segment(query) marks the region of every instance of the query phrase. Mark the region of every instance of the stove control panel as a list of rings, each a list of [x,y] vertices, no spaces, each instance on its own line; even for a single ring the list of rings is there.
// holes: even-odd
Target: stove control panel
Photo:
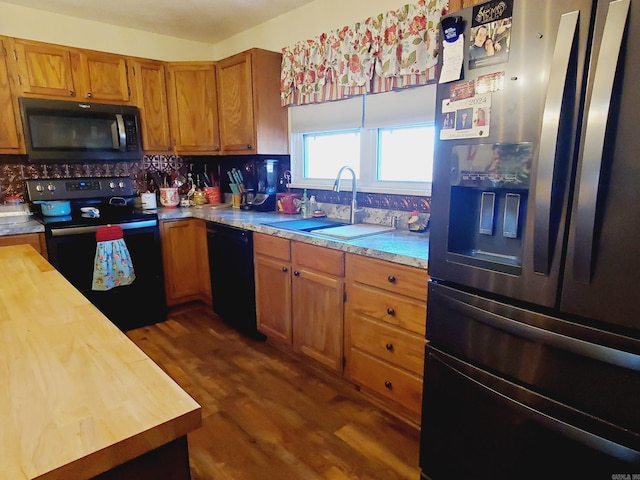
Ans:
[[[64,178],[42,179],[30,179],[26,181],[28,194],[31,201],[38,200],[66,200],[111,197],[116,196],[127,197],[134,196],[136,192],[133,181],[130,177],[104,177],[100,178]]]

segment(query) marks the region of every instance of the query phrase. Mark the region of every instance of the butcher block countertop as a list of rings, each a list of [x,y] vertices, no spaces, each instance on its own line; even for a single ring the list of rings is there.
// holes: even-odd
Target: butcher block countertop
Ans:
[[[92,477],[185,435],[201,425],[201,407],[69,283],[29,245],[0,247],[0,377],[3,383],[0,392],[0,479],[82,479]]]

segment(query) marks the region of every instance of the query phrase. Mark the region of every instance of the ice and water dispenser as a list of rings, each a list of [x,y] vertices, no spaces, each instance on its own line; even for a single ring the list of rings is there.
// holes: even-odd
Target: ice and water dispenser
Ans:
[[[448,251],[466,257],[465,263],[492,264],[492,268],[514,273],[521,267],[524,219],[529,199],[529,182],[531,164],[533,156],[533,143],[504,144],[474,144],[454,145],[451,150],[451,167]]]

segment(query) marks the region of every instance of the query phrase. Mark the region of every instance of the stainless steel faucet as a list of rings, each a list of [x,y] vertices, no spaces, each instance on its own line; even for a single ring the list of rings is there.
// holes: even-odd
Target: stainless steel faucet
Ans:
[[[350,216],[350,223],[353,224],[359,223],[361,221],[359,217],[355,213],[362,213],[363,210],[357,208],[357,180],[356,175],[354,171],[350,166],[344,166],[340,168],[333,186],[333,191],[340,192],[341,178],[343,171],[347,170],[351,173],[352,177],[352,196]]]

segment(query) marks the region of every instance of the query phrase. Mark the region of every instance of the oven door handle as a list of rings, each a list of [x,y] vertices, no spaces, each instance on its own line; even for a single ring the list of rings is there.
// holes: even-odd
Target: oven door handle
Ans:
[[[66,227],[58,228],[53,227],[50,231],[52,237],[59,237],[63,236],[87,234],[96,232],[98,228],[106,225],[93,225],[89,226]],[[151,220],[147,220],[136,222],[116,224],[116,226],[120,226],[124,230],[128,230],[152,227],[157,226],[158,222],[155,218]]]

